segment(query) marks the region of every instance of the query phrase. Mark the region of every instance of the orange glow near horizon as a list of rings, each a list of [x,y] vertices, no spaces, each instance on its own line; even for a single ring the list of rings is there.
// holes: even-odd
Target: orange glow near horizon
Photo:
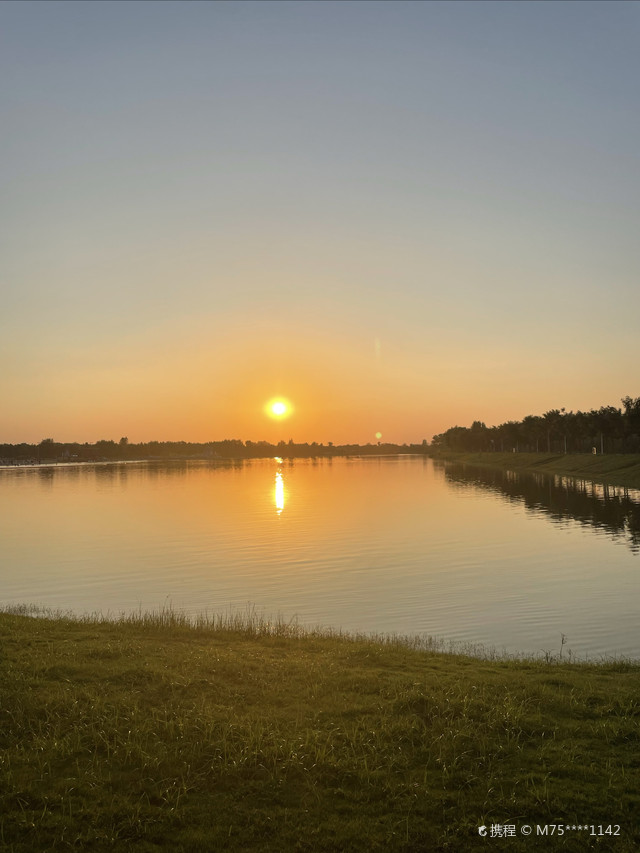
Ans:
[[[455,426],[495,425],[556,409],[590,411],[640,394],[637,364],[640,265],[633,226],[638,211],[636,105],[633,35],[638,29],[638,4],[590,4],[580,18],[581,38],[575,39],[575,4],[480,4],[296,3],[244,3],[154,4],[152,38],[146,30],[151,4],[97,3],[57,3],[0,5],[7,46],[0,56],[3,77],[12,80],[11,147],[0,160],[0,176],[12,194],[0,264],[5,296],[0,321],[0,445],[111,441],[204,443],[231,439],[256,443],[419,444]],[[69,50],[65,38],[50,38],[47,15],[59,30],[93,49]],[[604,77],[593,87],[591,56],[583,44],[597,45]],[[539,112],[524,107],[519,79],[526,61],[527,98]],[[567,73],[571,88],[550,96],[550,84]]]
[[[365,443],[374,441],[418,443],[457,424],[469,426],[476,419],[489,425],[562,406],[575,409],[615,402],[629,387],[628,379],[621,376],[619,388],[612,390],[604,367],[599,375],[577,376],[570,396],[549,381],[542,392],[534,389],[534,374],[526,374],[530,382],[510,380],[478,352],[471,352],[463,341],[443,362],[432,357],[429,368],[417,373],[415,355],[387,342],[384,360],[378,359],[372,340],[340,331],[320,332],[302,323],[287,325],[281,317],[277,326],[253,323],[251,344],[243,337],[243,324],[229,322],[227,330],[212,342],[209,328],[197,324],[133,335],[106,366],[78,361],[68,353],[55,351],[55,357],[44,361],[33,382],[21,381],[21,376],[5,377],[5,393],[15,402],[4,411],[2,440],[7,443],[37,443],[48,436],[59,442],[92,442],[127,436],[130,443],[154,441],[204,442],[231,439],[272,442]],[[530,355],[537,372],[547,363]],[[158,358],[147,358],[149,352],[160,352]]]

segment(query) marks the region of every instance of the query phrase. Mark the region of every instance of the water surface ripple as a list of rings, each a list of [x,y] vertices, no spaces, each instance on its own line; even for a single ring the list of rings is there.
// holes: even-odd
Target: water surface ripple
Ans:
[[[640,656],[637,616],[640,599],[640,493],[556,477],[467,468],[415,456],[321,460],[254,460],[232,464],[196,462],[66,466],[0,469],[0,575],[3,604],[31,603],[78,612],[117,613],[171,607],[193,614],[255,607],[258,612],[351,631],[419,633],[525,653],[559,652],[562,633],[568,638],[563,654]]]

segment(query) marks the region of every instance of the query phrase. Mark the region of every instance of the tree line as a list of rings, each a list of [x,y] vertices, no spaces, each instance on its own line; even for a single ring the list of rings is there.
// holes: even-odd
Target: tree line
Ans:
[[[640,399],[628,396],[621,399],[622,407],[606,406],[588,411],[567,411],[563,408],[550,410],[541,415],[528,415],[519,421],[508,421],[497,426],[487,427],[482,421],[474,421],[470,427],[455,426],[434,437],[432,445],[435,449],[474,452],[512,452],[581,453],[588,452],[607,453],[640,453]]]
[[[275,444],[265,441],[243,441],[239,439],[230,439],[201,443],[161,441],[152,441],[144,443],[130,443],[127,437],[122,437],[119,441],[103,439],[91,444],[57,442],[48,437],[37,444],[0,444],[0,464],[62,462],[126,461],[154,459],[225,459],[279,457],[285,458],[302,457],[321,457],[355,455],[371,455],[425,452],[427,448],[426,442],[417,445],[382,443],[360,445],[356,444],[334,445],[332,441],[325,444],[315,442],[296,443],[291,440]]]

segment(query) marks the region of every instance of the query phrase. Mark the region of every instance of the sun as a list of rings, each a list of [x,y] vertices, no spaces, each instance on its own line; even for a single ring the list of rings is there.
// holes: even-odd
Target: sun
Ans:
[[[265,407],[266,413],[271,417],[277,419],[282,419],[289,416],[293,410],[290,402],[282,398],[274,398],[267,403]]]

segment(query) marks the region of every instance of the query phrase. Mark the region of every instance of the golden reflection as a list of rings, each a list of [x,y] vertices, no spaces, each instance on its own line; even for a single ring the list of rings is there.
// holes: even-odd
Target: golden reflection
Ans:
[[[275,477],[275,503],[277,514],[280,515],[284,507],[285,500],[284,489],[284,484],[282,475],[280,471],[277,471]]]

